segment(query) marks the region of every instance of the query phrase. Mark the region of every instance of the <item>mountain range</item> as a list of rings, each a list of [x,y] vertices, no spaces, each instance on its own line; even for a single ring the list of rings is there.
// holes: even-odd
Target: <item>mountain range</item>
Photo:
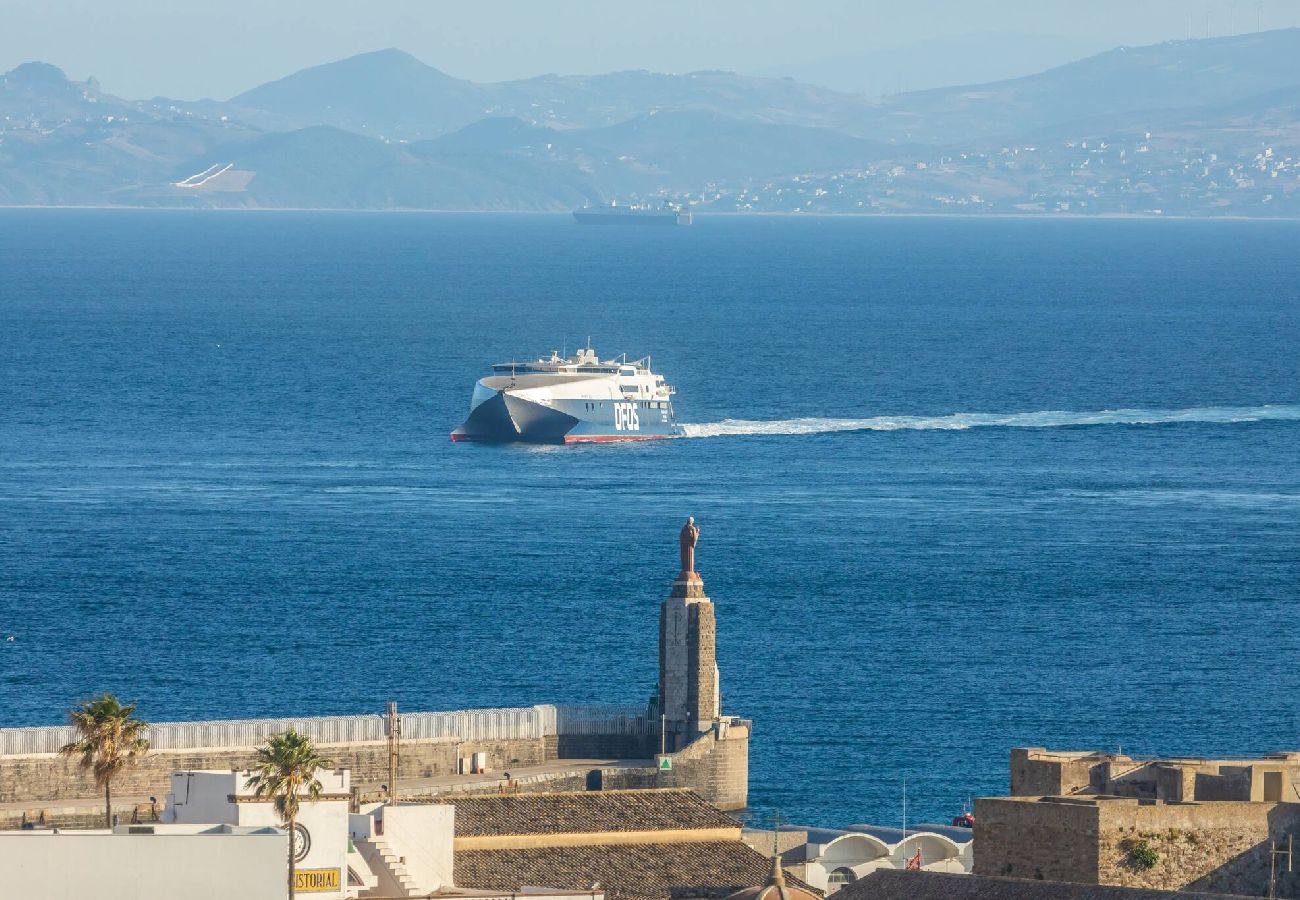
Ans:
[[[0,204],[559,210],[615,198],[658,202],[662,197],[717,211],[1095,213],[1278,216],[1300,212],[1300,28],[1116,49],[1025,77],[874,98],[796,82],[713,71],[674,75],[632,71],[590,76],[553,76],[487,84],[456,79],[398,50],[377,51],[297,72],[224,101],[126,100],[105,93],[96,82],[72,82],[52,64],[26,63],[0,77]]]
[[[1029,75],[1070,60],[1081,59],[1107,48],[1093,39],[1055,34],[998,31],[994,32],[940,36],[900,45],[879,46],[807,61],[767,65],[749,74],[780,77],[789,76],[804,82],[846,92],[879,95],[923,90],[960,84],[991,82]]]

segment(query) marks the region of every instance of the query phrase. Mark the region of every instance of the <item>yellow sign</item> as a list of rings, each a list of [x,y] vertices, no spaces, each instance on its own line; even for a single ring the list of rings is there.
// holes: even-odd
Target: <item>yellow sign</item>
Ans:
[[[302,893],[340,891],[340,869],[300,869],[295,871],[295,892]]]

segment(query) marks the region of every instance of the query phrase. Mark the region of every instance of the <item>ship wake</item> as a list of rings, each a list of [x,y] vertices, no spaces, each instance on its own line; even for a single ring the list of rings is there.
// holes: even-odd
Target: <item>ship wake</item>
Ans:
[[[865,431],[926,430],[963,430],[975,428],[1048,428],[1115,425],[1152,425],[1182,423],[1229,424],[1269,421],[1300,421],[1300,405],[1266,405],[1243,407],[1201,407],[1178,409],[1119,409],[1088,412],[1056,410],[1014,413],[957,413],[940,416],[880,416],[854,419],[826,418],[800,418],[781,420],[756,420],[726,419],[711,423],[684,424],[684,436],[700,438],[751,435],[794,435]]]

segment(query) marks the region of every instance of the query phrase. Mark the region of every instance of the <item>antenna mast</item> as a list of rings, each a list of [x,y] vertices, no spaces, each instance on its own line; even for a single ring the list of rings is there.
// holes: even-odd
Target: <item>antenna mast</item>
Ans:
[[[1278,850],[1276,841],[1270,842],[1270,872],[1267,897],[1272,900],[1277,897],[1277,857],[1286,856],[1287,872],[1293,871],[1292,863],[1293,855],[1293,835],[1288,835],[1287,850]]]
[[[902,821],[903,843],[905,843],[907,836],[907,780],[905,775],[903,779],[902,796]]]

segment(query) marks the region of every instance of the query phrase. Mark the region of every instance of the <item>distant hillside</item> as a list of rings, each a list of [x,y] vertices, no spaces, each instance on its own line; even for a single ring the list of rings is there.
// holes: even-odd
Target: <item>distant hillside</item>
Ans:
[[[246,92],[230,101],[122,100],[43,63],[27,63],[0,77],[0,204],[71,204],[402,209],[564,210],[592,201],[672,198],[704,211],[1093,213],[1270,216],[1300,213],[1300,28],[1262,34],[1119,49],[1027,77],[967,87],[918,92],[873,101],[795,82],[715,72],[669,75],[634,71],[480,84],[451,77],[398,50],[380,51],[309,69]]]
[[[1233,37],[1169,42],[1146,47],[1120,48],[1027,77],[981,85],[940,89],[888,97],[874,116],[871,129],[878,137],[938,144],[969,144],[1030,137],[1072,122],[1136,112],[1226,104],[1277,89],[1300,86],[1300,29],[1294,28]]]
[[[317,126],[282,134],[271,134],[228,152],[239,170],[256,173],[242,193],[244,200],[258,206],[384,209],[396,208],[545,210],[572,207],[597,197],[589,182],[568,170],[549,172],[544,164],[500,166],[485,158],[444,156],[420,151],[421,145],[388,144],[325,126]],[[189,167],[197,171],[208,157],[193,160]]]
[[[95,81],[71,82],[59,67],[39,62],[23,63],[0,77],[0,121],[11,122],[41,120],[57,123],[69,118],[80,119],[88,117],[122,116],[135,112],[132,104],[101,92]]]
[[[1032,74],[1108,49],[1094,39],[1051,34],[997,32],[942,36],[899,46],[878,47],[804,62],[769,65],[753,74],[771,77],[785,77],[847,93],[875,96],[927,90],[955,85],[994,82]],[[863,36],[869,40],[878,36]]]
[[[137,104],[103,93],[94,82],[71,82],[57,66],[30,62],[0,76],[0,203],[42,205],[131,203],[134,190],[164,183],[175,161],[203,152],[217,142],[228,142],[254,134],[241,126],[213,121],[163,116],[141,110]]]
[[[566,166],[583,173],[606,196],[637,194],[655,195],[680,191],[686,186],[715,182],[740,185],[749,181],[812,171],[833,171],[864,165],[892,149],[829,129],[766,123],[708,112],[672,111],[649,114],[603,128],[561,130],[530,124],[511,117],[484,120],[451,135],[411,146],[413,152],[442,159],[485,159],[491,157]]]
[[[612,124],[663,109],[693,110],[747,117],[766,122],[850,129],[870,105],[862,99],[782,79],[755,78],[723,72],[700,72],[678,75],[631,71],[592,76],[546,76],[511,82],[481,84],[453,78],[401,51],[391,49],[361,55],[305,70],[236,96],[228,104],[230,114],[264,127],[291,128],[320,123],[387,139],[418,140],[441,136],[484,118],[508,116],[560,128],[589,128]]]
[[[313,125],[328,125],[376,137],[416,140],[459,128],[488,114],[487,87],[453,78],[399,50],[384,50],[306,69],[234,97],[229,104],[237,114],[256,123],[283,129]]]

